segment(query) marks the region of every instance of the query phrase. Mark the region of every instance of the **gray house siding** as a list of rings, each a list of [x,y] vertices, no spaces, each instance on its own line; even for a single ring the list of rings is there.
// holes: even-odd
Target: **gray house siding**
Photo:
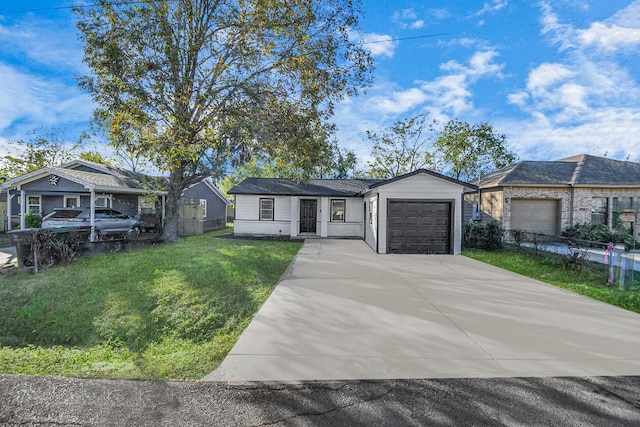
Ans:
[[[202,199],[207,200],[206,213],[203,226],[205,231],[220,229],[226,227],[227,213],[227,204],[203,182],[197,184],[184,190],[182,197],[183,204],[186,201],[191,201],[197,203]]]
[[[49,177],[44,177],[22,185],[22,189],[31,194],[43,194],[49,192],[55,191],[56,193],[61,192],[69,192],[67,193],[79,192],[86,193],[87,191],[83,185],[61,178],[58,180],[57,185],[51,185],[49,182]]]
[[[126,195],[120,194],[112,196],[112,208],[130,216],[134,216],[138,214],[138,195]]]

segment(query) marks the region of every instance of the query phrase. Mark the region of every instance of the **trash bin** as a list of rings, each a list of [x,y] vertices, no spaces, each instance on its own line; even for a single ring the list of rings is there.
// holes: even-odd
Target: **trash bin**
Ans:
[[[21,229],[19,230],[11,230],[6,233],[9,235],[10,241],[16,250],[16,256],[18,263],[18,267],[22,268],[26,267],[25,263],[26,257],[30,254],[31,250],[31,244],[25,243],[27,234],[32,231],[36,230],[38,229]]]

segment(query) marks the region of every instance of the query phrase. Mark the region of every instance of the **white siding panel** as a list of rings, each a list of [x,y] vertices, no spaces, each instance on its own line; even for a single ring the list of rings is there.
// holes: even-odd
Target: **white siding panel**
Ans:
[[[341,198],[332,197],[331,200],[336,199],[345,200],[345,222],[333,222],[329,221],[327,224],[327,237],[354,237],[363,238],[363,202],[364,204],[363,198],[359,197]],[[330,212],[326,211],[327,219],[330,219]],[[330,210],[330,202],[328,205],[328,210]]]
[[[234,224],[234,234],[243,235],[289,235],[290,231],[291,198],[288,196],[271,196],[249,195],[236,195],[236,208]],[[274,221],[259,221],[259,202],[261,198],[274,198]]]
[[[236,195],[235,220],[253,220],[257,221],[259,218],[259,202],[260,196],[246,195]]]
[[[365,198],[367,205],[366,215],[364,219],[364,223],[366,228],[365,237],[365,241],[374,251],[376,250],[377,232],[377,209],[376,204],[377,198],[375,194]],[[372,218],[372,222],[369,221],[369,216],[371,212]]]
[[[408,199],[441,200],[451,201],[454,220],[453,249],[454,254],[461,253],[462,223],[461,200],[463,189],[460,185],[453,182],[426,174],[419,174],[383,185],[375,189],[379,194],[379,216],[377,220],[379,224],[379,237],[377,235],[378,253],[387,253],[386,241],[387,233],[387,208],[389,199]],[[369,229],[367,227],[367,242],[371,247],[376,248],[370,242]],[[374,194],[370,192],[364,197],[369,197]]]

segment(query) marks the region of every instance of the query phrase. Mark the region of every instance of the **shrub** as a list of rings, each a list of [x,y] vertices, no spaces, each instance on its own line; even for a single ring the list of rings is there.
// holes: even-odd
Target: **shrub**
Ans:
[[[469,248],[476,248],[492,250],[502,249],[503,237],[504,233],[501,224],[497,221],[493,221],[485,225],[470,223],[466,224],[464,240],[465,246]]]
[[[579,240],[601,243],[623,243],[628,247],[633,244],[633,236],[624,229],[617,229],[613,231],[605,224],[578,223],[573,226],[566,229],[562,232],[562,236]]]
[[[42,225],[42,216],[36,213],[32,213],[30,212],[25,214],[25,228],[40,228]]]

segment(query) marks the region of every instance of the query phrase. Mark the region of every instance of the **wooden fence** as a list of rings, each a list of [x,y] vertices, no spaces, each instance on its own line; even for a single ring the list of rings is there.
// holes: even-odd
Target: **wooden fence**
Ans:
[[[180,206],[178,234],[180,236],[186,236],[199,235],[203,234],[203,226],[204,222],[203,213],[203,206],[192,204],[185,204]]]

